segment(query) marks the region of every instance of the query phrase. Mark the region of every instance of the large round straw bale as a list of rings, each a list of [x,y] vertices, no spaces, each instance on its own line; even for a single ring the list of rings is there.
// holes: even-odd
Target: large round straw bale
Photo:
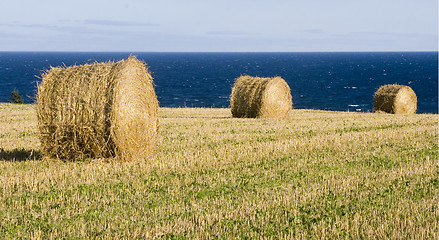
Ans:
[[[417,98],[415,92],[410,87],[402,85],[394,84],[381,86],[375,93],[374,98],[374,112],[383,112],[397,114],[407,114],[416,113],[417,107]]]
[[[257,117],[266,118],[278,118],[285,117],[292,108],[292,99],[290,87],[288,85],[282,77],[265,78],[246,76],[237,77],[233,87],[230,102],[231,106],[231,110],[233,117],[244,117],[253,118]]]
[[[132,56],[127,59],[117,62],[97,63],[63,68],[59,67],[53,68],[43,75],[42,83],[38,86],[37,103],[37,111],[39,135],[42,153],[48,157],[66,160],[82,160],[86,158],[106,158],[115,157],[122,160],[129,160],[151,157],[155,145],[158,128],[158,103],[153,84],[152,78],[144,62],[138,60]]]

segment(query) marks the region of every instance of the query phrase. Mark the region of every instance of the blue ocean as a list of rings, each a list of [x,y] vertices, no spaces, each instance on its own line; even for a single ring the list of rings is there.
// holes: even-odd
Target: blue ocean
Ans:
[[[410,86],[418,96],[418,113],[438,113],[438,52],[350,52],[304,53],[146,53],[39,52],[0,52],[0,102],[7,102],[14,89],[19,91],[26,103],[34,102],[37,83],[41,81],[40,76],[52,66],[75,65],[112,60],[116,61],[134,55],[146,62],[153,76],[160,107],[228,107],[231,89],[236,78],[245,74],[253,76],[266,77],[280,76],[285,79],[291,88],[293,99],[293,107],[299,109],[319,109],[323,110],[373,112],[373,94],[381,85],[397,83]]]

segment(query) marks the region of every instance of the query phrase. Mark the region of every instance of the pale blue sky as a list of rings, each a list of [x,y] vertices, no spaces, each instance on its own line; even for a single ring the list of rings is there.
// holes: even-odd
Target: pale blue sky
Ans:
[[[133,52],[150,51],[248,51],[253,52],[266,51],[438,51],[438,0],[264,0],[97,0],[12,0],[0,0],[0,51],[129,51]]]

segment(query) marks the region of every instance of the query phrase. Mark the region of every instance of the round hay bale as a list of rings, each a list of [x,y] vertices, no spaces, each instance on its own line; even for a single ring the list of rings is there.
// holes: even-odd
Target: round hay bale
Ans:
[[[230,102],[231,106],[231,110],[233,117],[240,117],[253,118],[257,117],[264,118],[281,118],[286,116],[292,108],[292,99],[290,87],[288,85],[282,77],[265,78],[246,76],[242,76],[237,78],[232,89]]]
[[[130,160],[150,157],[154,149],[158,127],[158,101],[154,89],[152,78],[144,62],[140,61],[131,55],[128,59],[117,62],[97,63],[63,68],[59,67],[53,68],[43,75],[42,82],[38,85],[37,104],[37,112],[39,136],[41,144],[41,152],[46,156],[70,161],[81,160],[88,158],[109,158],[113,157],[123,160]]]
[[[373,102],[375,112],[383,112],[395,114],[412,114],[416,113],[417,107],[417,97],[414,91],[410,87],[402,85],[393,84],[381,86],[375,93],[374,98],[374,104]]]

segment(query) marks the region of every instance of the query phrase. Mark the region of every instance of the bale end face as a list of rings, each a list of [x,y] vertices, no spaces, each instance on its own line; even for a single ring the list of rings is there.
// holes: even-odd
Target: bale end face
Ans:
[[[410,87],[402,85],[393,84],[381,86],[376,92],[374,96],[374,104],[373,102],[375,112],[382,112],[394,114],[412,114],[416,113],[417,107],[417,98],[415,92]]]
[[[112,123],[112,137],[116,147],[116,153],[119,158],[126,160],[145,158],[150,157],[154,149],[158,132],[158,101],[154,90],[152,78],[144,63],[131,56],[130,58],[120,63],[116,79],[114,101],[111,121]]]

